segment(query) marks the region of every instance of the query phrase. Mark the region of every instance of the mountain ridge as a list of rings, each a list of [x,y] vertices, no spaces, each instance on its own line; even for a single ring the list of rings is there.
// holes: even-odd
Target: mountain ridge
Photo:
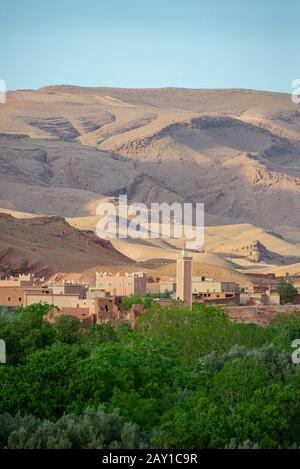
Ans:
[[[93,88],[58,85],[38,89],[8,92],[7,104],[0,106],[0,207],[11,212],[29,212],[35,215],[53,215],[74,218],[80,227],[95,226],[94,220],[84,218],[96,216],[96,206],[106,200],[112,200],[120,194],[127,194],[130,202],[200,202],[205,203],[207,227],[240,224],[242,229],[248,223],[266,230],[291,234],[296,243],[292,255],[297,257],[298,244],[296,230],[300,225],[300,113],[288,94],[253,90],[233,89],[198,89],[183,88],[127,89],[104,87]],[[281,242],[283,260],[291,255],[285,254],[284,249],[292,250]],[[246,230],[242,235],[245,241],[249,241]],[[251,238],[264,244],[262,238]],[[272,244],[268,249],[273,252]]]

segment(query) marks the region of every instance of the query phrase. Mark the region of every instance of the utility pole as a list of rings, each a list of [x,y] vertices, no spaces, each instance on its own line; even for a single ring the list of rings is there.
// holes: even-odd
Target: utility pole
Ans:
[[[61,247],[63,250],[64,246],[64,239],[65,237],[64,230],[63,230],[60,235],[59,238],[60,236],[61,242]]]

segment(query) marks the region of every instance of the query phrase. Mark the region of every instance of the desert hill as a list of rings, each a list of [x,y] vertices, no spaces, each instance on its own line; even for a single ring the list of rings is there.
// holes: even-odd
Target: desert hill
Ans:
[[[300,220],[300,113],[288,94],[236,89],[220,90],[202,90],[167,88],[153,89],[83,88],[63,85],[45,87],[40,89],[9,92],[6,105],[0,105],[0,207],[8,213],[66,217],[74,228],[95,230],[97,205],[104,201],[114,201],[119,194],[127,194],[131,202],[205,202],[205,252],[215,256],[211,262],[227,261],[242,272],[252,270],[267,271],[288,266],[294,272],[299,272],[300,242],[299,232]],[[159,258],[174,259],[181,245],[175,242],[142,242],[130,240],[113,241],[114,246],[123,253],[138,262]],[[255,242],[257,249],[246,249]],[[202,255],[202,263],[209,265]]]
[[[75,191],[80,211],[96,196],[112,196],[122,192],[128,193],[132,199],[143,202],[176,200],[205,202],[207,213],[242,220],[270,228],[279,225],[300,226],[300,113],[292,102],[289,95],[247,90],[203,90],[173,89],[141,90],[55,86],[35,90],[9,92],[6,106],[0,106],[0,183],[29,185],[34,193],[36,187],[48,188],[45,198],[50,199],[49,192],[55,192],[54,187]],[[30,200],[27,207],[11,196],[5,196],[6,191],[15,192],[6,187],[1,192],[2,206],[15,210],[30,211]],[[61,215],[73,215],[65,209]]]
[[[133,266],[133,261],[116,250],[109,241],[99,239],[93,232],[79,230],[71,226],[62,218],[56,217],[16,218],[6,214],[0,214],[0,275],[12,275],[18,272],[34,272],[38,275],[43,275],[47,277],[57,272],[74,272],[83,273],[87,270],[107,266]],[[62,231],[64,235],[64,245],[62,248]]]
[[[178,253],[176,246],[171,247],[170,252],[166,251],[166,246],[158,244],[157,252],[160,257],[156,259],[151,258],[156,252],[154,247],[148,251],[148,260],[141,262],[138,253],[144,247],[138,243],[133,245],[133,252],[137,254],[135,261],[119,252],[109,241],[99,239],[92,231],[75,228],[62,218],[58,217],[26,217],[21,213],[15,213],[18,218],[2,213],[0,217],[0,275],[12,275],[16,273],[34,272],[38,275],[58,280],[78,280],[94,284],[96,271],[101,270],[114,272],[143,270],[147,271],[150,278],[165,280],[175,276],[176,268],[175,260]],[[247,277],[241,273],[235,271],[230,262],[215,254],[208,254],[194,253],[194,274],[212,276],[216,279],[228,278],[245,286],[249,284]],[[62,231],[64,235],[64,240],[62,248]]]

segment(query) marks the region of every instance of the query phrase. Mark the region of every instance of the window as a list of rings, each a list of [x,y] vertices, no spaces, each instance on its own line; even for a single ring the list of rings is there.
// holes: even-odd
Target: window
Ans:
[[[19,302],[23,301],[22,300],[22,297],[19,297]]]
[[[104,282],[100,282],[99,281],[98,286],[105,286],[105,283]]]
[[[131,286],[133,286],[133,282],[128,282],[128,287]]]
[[[11,301],[11,297],[9,295],[8,300],[9,303]]]
[[[123,286],[123,283],[122,282],[118,282],[118,286],[121,287]]]
[[[113,285],[113,283],[111,282],[109,282],[109,286],[112,287]]]

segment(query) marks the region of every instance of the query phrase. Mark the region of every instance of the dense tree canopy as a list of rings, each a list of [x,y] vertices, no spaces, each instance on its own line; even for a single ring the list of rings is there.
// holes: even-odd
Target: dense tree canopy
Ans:
[[[294,299],[294,298],[297,294],[297,290],[294,286],[293,284],[284,281],[279,284],[277,288],[277,292],[279,293],[281,302],[283,304],[292,303]]]
[[[35,304],[27,308],[20,308],[12,315],[0,314],[0,338],[6,340],[7,364],[0,366],[0,448],[130,448],[147,447],[170,448],[289,448],[300,447],[300,367],[291,360],[291,342],[300,336],[300,313],[279,317],[267,327],[232,322],[221,308],[198,304],[190,313],[181,304],[165,308],[154,305],[138,320],[138,328],[134,332],[125,324],[115,328],[108,324],[90,326],[85,330],[75,318],[63,317],[51,325],[43,319],[50,307]]]

